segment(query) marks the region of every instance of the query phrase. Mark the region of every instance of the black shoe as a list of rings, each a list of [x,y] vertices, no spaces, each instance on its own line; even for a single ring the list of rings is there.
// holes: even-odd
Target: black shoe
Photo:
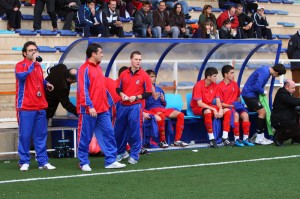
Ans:
[[[284,146],[283,142],[281,142],[277,140],[273,140],[273,141],[275,145],[276,146],[280,147]]]
[[[224,145],[224,146],[228,147],[232,147],[233,146],[231,142],[230,142],[228,138],[227,139],[223,139],[222,137],[222,141]]]
[[[143,148],[140,150],[140,154],[145,155],[145,154],[149,154],[151,153],[147,150]]]
[[[185,15],[185,19],[188,19],[186,20],[191,19],[191,15],[187,14]]]
[[[209,141],[209,147],[214,148],[218,148],[217,144],[215,139],[213,139]]]

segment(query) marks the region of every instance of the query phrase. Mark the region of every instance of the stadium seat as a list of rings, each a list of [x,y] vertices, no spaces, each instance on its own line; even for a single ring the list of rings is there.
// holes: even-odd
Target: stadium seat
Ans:
[[[192,7],[193,10],[198,12],[202,12],[200,11],[204,10],[200,7]]]
[[[42,20],[48,21],[52,20],[51,19],[49,15],[42,15]]]
[[[69,46],[54,46],[54,49],[55,47],[58,51],[59,49],[59,52],[65,52],[68,47]]]
[[[164,87],[174,86],[172,85],[175,83],[172,82],[159,82],[159,86]]]
[[[34,18],[34,16],[29,14],[23,14],[22,16],[22,20],[33,20]]]
[[[56,32],[60,33],[61,36],[77,36],[77,32],[76,32],[69,30],[59,30]]]
[[[22,29],[18,30],[18,31],[20,35],[29,36],[33,36],[37,35],[37,31],[28,30],[24,29]]]
[[[267,14],[276,14],[275,11],[271,10],[265,10],[264,13]]]
[[[285,27],[295,27],[295,23],[289,23],[287,22],[282,25]]]
[[[127,37],[132,37],[133,35],[132,31],[128,32],[125,32],[124,30],[124,36]]]
[[[187,19],[185,20],[186,24],[194,24],[198,22],[198,20],[196,19]]]
[[[166,107],[167,108],[174,108],[178,110],[179,111],[181,111],[183,106],[183,102],[182,97],[180,94],[173,94],[167,93],[166,95],[165,93]]]
[[[187,93],[186,96],[186,103],[187,107],[186,114],[188,117],[201,118],[203,117],[199,116],[194,115],[194,114],[191,108],[190,103],[192,99],[192,93]]]
[[[288,11],[278,10],[273,10],[276,14],[281,15],[288,15],[289,14]]]
[[[289,35],[277,34],[277,38],[280,39],[290,39],[290,36]]]
[[[294,1],[290,0],[283,0],[282,3],[285,4],[294,4]]]
[[[221,12],[223,11],[219,8],[212,8],[212,12]]]
[[[194,8],[189,6],[188,9],[188,11],[192,11],[193,9]]]
[[[268,0],[257,0],[257,2],[262,3],[268,3],[270,1]]]
[[[270,0],[270,3],[277,3],[278,4],[282,3],[282,0]]]
[[[276,39],[277,38],[277,34],[272,34],[272,39]]]
[[[22,48],[24,47],[18,46],[14,47],[12,47],[12,50],[15,51],[22,51]]]
[[[53,52],[53,53],[57,51],[57,50],[58,49],[47,46],[38,46],[39,52]]]
[[[42,36],[55,36],[59,33],[57,31],[47,30],[37,30],[38,33]]]
[[[129,18],[120,17],[120,21],[123,23],[127,23],[131,21],[131,19]]]
[[[287,52],[287,48],[281,48],[281,53],[286,53]]]
[[[0,30],[0,34],[15,34],[15,31],[4,30]]]
[[[187,87],[193,87],[195,84],[195,82],[187,81],[181,81],[183,82],[178,82],[177,86],[180,87],[178,86]]]

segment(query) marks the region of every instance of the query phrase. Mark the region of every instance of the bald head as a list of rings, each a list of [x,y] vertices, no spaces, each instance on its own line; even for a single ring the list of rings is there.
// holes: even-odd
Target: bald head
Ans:
[[[289,79],[284,82],[284,86],[287,91],[292,94],[295,92],[295,82],[292,80]]]

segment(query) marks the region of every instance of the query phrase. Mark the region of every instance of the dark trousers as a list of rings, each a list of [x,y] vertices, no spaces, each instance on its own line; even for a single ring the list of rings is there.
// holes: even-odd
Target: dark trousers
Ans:
[[[7,10],[6,13],[8,20],[8,26],[9,24],[10,28],[19,29],[21,28],[21,15],[22,15],[20,11],[19,10],[17,11],[11,10]]]
[[[61,10],[57,12],[58,16],[63,17],[64,17],[65,21],[64,23],[63,30],[71,30],[71,28],[72,22],[75,16],[75,14],[76,12],[68,10],[69,11],[65,10]]]
[[[270,28],[268,28],[256,26],[256,30],[257,38],[267,38],[268,40],[272,40],[272,32]]]
[[[103,33],[103,37],[110,37],[110,35],[117,35],[117,37],[123,38],[124,36],[124,34],[123,27],[118,27],[114,26],[108,27],[110,26],[105,26]]]
[[[103,28],[101,24],[97,25],[86,24],[83,26],[84,32],[84,37],[97,36],[97,38],[99,34],[103,34]]]
[[[296,126],[291,126],[279,128],[275,128],[276,130],[276,134],[275,132],[274,139],[275,139],[280,142],[283,142],[289,139],[292,139],[297,142],[300,142],[300,127],[295,125]]]
[[[34,30],[39,30],[41,29],[42,13],[44,9],[46,3],[46,5],[48,14],[50,17],[52,22],[52,26],[53,28],[57,28],[57,18],[55,8],[55,1],[53,0],[36,0],[36,3],[34,9],[34,19],[33,26]]]
[[[240,28],[241,34],[241,39],[254,38],[254,26],[252,26],[251,29],[247,30],[243,30],[245,29]]]

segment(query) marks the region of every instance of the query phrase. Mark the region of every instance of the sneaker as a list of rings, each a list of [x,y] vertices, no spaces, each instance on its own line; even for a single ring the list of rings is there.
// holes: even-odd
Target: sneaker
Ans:
[[[162,148],[166,148],[170,146],[165,142],[167,141],[163,141],[159,143],[159,146]]]
[[[216,145],[216,141],[217,140],[213,139],[209,141],[209,147],[214,148],[218,148],[217,143]]]
[[[226,139],[222,139],[222,141],[224,145],[224,146],[228,147],[232,147],[233,146],[231,142],[230,142],[228,138]]]
[[[129,157],[129,154],[126,150],[123,154],[117,155],[116,160],[116,161],[120,162],[120,161]]]
[[[38,167],[38,169],[40,169],[53,170],[57,168],[49,163],[48,163],[43,166]]]
[[[151,153],[147,150],[143,148],[142,148],[139,153],[139,154],[144,155],[149,154]],[[128,153],[128,155],[129,155],[129,154]]]
[[[92,170],[88,164],[86,164],[82,166],[79,168],[83,171],[88,172],[92,171]]]
[[[130,157],[128,161],[129,164],[137,164],[138,162],[138,161],[131,157]]]
[[[243,141],[242,143],[241,140],[237,139],[236,139],[234,143],[234,145],[240,147],[244,147]]]
[[[280,147],[284,146],[284,143],[277,140],[274,140],[274,142],[275,146],[279,146]]]
[[[29,169],[29,164],[25,163],[25,164],[20,165],[20,171],[28,171]]]
[[[268,138],[263,138],[267,143],[272,144],[273,144],[273,140],[267,139]]]
[[[117,161],[115,161],[115,162],[105,167],[107,169],[114,169],[123,168],[127,166],[124,164],[122,164]]]
[[[248,141],[250,140],[247,139],[245,140],[243,140],[243,144],[246,146],[254,146],[254,144]]]
[[[257,133],[255,133],[250,139],[249,137],[249,142],[254,143],[255,143],[255,139],[257,138]]]
[[[256,138],[254,142],[255,144],[264,145],[268,145],[272,144],[270,141],[264,138],[260,139]]]
[[[189,146],[187,145],[189,144],[182,141],[179,140],[174,142],[174,146],[178,146],[183,147]]]

